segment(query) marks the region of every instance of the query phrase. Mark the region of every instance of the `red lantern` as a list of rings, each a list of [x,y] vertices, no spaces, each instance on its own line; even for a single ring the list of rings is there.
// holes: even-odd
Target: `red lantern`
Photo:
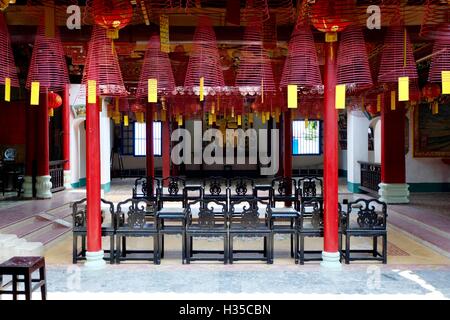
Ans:
[[[440,95],[441,91],[440,86],[436,84],[431,83],[427,83],[422,89],[422,93],[423,97],[427,99],[427,101],[431,101],[438,97]]]
[[[52,91],[51,90],[48,94],[48,108],[51,109],[55,109],[61,106],[63,101],[62,102],[62,97],[56,93]]]
[[[372,116],[377,114],[378,113],[377,108],[377,106],[370,103],[369,103],[365,105],[365,108],[368,113],[372,115]]]
[[[107,29],[107,34],[109,38],[114,39],[118,39],[118,31],[123,28],[129,24],[133,16],[133,9],[131,5],[130,1],[120,0],[93,0],[93,4],[90,4],[94,18],[95,23],[103,28]]]
[[[322,32],[338,32],[342,31],[352,22],[355,17],[353,13],[355,9],[355,1],[349,0],[315,0],[317,1],[313,4],[311,21],[315,28]]]

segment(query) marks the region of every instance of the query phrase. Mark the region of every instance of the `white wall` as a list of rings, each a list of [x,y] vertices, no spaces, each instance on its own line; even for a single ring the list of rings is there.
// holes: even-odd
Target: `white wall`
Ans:
[[[450,183],[450,165],[445,164],[442,162],[442,158],[413,158],[413,132],[414,128],[412,110],[408,111],[409,125],[409,151],[406,156],[406,183]]]
[[[355,112],[347,112],[347,117],[347,181],[356,184],[361,184],[361,172],[359,161],[368,161],[368,136],[369,120],[364,116]]]

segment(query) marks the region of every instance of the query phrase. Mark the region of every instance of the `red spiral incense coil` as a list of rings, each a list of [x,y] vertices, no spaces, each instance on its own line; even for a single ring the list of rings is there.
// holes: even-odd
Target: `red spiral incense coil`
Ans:
[[[312,6],[311,21],[316,29],[323,32],[339,32],[343,30],[354,21],[355,17],[356,0],[316,0]]]
[[[300,87],[314,87],[322,84],[321,76],[316,49],[313,35],[310,28],[307,24],[300,24],[294,31],[289,42],[288,53],[284,67],[280,85],[282,87],[287,87],[287,85],[296,85]]]
[[[427,0],[425,14],[422,23],[420,34],[421,36],[429,39],[442,40],[448,39],[450,36],[450,6],[448,2],[443,3],[442,1],[438,0]]]
[[[399,77],[408,77],[412,80],[418,78],[418,75],[411,42],[409,36],[404,27],[396,25],[389,27],[385,40],[383,49],[378,77],[378,82],[383,83],[396,83]]]
[[[69,79],[67,66],[64,51],[58,30],[55,31],[54,37],[46,36],[45,27],[42,25],[38,27],[36,35],[29,69],[26,84],[28,90],[31,86],[31,82],[40,82],[40,91],[43,92],[47,89],[51,91],[64,91],[65,85],[69,83]]]
[[[440,83],[442,79],[442,71],[450,71],[450,39],[443,39],[441,40],[436,40],[434,44],[433,50],[433,54],[430,68],[428,81],[432,83]]]
[[[337,57],[337,84],[346,84],[355,90],[360,90],[370,88],[373,84],[363,32],[361,28],[357,26],[350,26],[343,31]]]
[[[263,95],[266,93],[274,93],[276,90],[272,67],[271,61],[266,50],[263,48],[263,38],[262,21],[254,20],[248,24],[245,30],[244,39],[245,44],[241,52],[241,59],[236,78],[236,85],[241,93],[245,95],[248,94],[252,95],[257,94]]]
[[[8,29],[3,13],[0,13],[0,84],[5,84],[5,78],[11,78],[11,86],[15,87],[19,87],[18,77],[17,75],[13,52],[11,45],[10,35]]]
[[[190,91],[199,92],[200,78],[204,77],[204,86],[205,94],[209,93],[214,94],[221,91],[224,86],[224,78],[220,62],[220,58],[217,43],[216,36],[212,27],[211,20],[205,16],[200,17],[194,36],[192,52],[190,56],[184,84],[185,88]]]
[[[89,43],[88,50],[82,84],[87,84],[87,80],[95,80],[97,87],[97,95],[102,96],[125,96],[128,94],[124,84],[117,55],[114,49],[113,50],[112,40],[107,37],[105,29],[98,26],[94,26],[90,42]]]
[[[157,79],[157,84],[158,92],[166,95],[172,93],[176,88],[170,60],[167,53],[161,52],[160,47],[160,39],[158,35],[153,35],[150,39],[148,43],[141,72],[140,79],[137,91],[137,96],[140,98],[148,96],[148,79]]]

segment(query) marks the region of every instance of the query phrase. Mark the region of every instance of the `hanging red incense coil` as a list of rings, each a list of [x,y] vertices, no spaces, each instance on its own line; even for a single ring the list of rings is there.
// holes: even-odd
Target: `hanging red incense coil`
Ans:
[[[11,78],[11,86],[15,87],[19,87],[19,84],[16,69],[11,43],[10,37],[7,25],[3,13],[0,13],[0,84],[5,84],[5,78]]]
[[[423,19],[420,32],[420,36],[430,39],[440,40],[444,40],[450,36],[450,6],[448,2],[443,3],[439,0],[427,0],[425,13]]]
[[[279,25],[286,24],[290,24],[295,21],[295,9],[293,5],[293,1],[291,0],[268,0],[268,5],[273,11],[272,15],[276,16],[275,17],[276,23]]]
[[[433,47],[433,52],[431,64],[429,74],[428,81],[432,83],[440,83],[442,80],[442,71],[450,71],[450,40],[443,39],[441,40],[436,40]]]
[[[184,85],[187,90],[191,92],[199,93],[200,83],[200,78],[204,77],[204,95],[211,94],[213,95],[221,91],[225,85],[224,80],[216,38],[211,21],[207,16],[200,17],[194,36],[192,52],[190,56]]]
[[[124,96],[128,95],[126,88],[125,88],[121,72],[117,55],[112,45],[112,40],[106,37],[106,30],[98,26],[94,26],[90,42],[89,42],[87,58],[82,83],[86,85],[88,80],[95,80],[97,87],[97,95],[104,96]]]
[[[175,89],[175,83],[170,60],[167,53],[161,52],[160,47],[160,39],[158,35],[153,35],[150,39],[147,46],[137,91],[137,96],[140,98],[148,96],[148,79],[157,79],[157,84],[158,92],[166,95],[172,93]]]
[[[288,86],[286,85],[296,85],[300,87],[314,87],[322,84],[321,76],[314,39],[313,35],[309,26],[305,24],[302,24],[295,29],[291,37],[289,44],[288,52],[281,79],[280,86],[283,88]]]
[[[364,37],[362,29],[357,26],[349,26],[343,31],[337,57],[337,84],[345,84],[354,91],[357,91],[370,88],[373,84]]]
[[[268,0],[246,0],[246,4],[244,9],[243,11],[243,15],[241,21],[245,24],[246,24],[255,20],[259,20],[263,22],[267,21],[270,17],[270,13],[269,9]]]
[[[244,40],[245,45],[241,51],[241,60],[239,68],[237,72],[236,81],[236,85],[241,93],[244,95],[253,95],[257,94],[262,95],[274,93],[276,90],[271,62],[267,52],[263,46],[262,22],[257,20],[252,20],[245,29]]]
[[[40,91],[44,93],[46,89],[53,91],[64,91],[65,85],[69,83],[68,71],[64,51],[58,30],[55,30],[54,37],[47,36],[45,32],[45,27],[41,25],[38,28],[36,35],[29,69],[26,84],[28,90],[31,86],[31,82],[40,82]]]
[[[384,48],[383,48],[380,66],[378,78],[378,82],[383,83],[396,83],[399,77],[408,77],[412,80],[418,78],[418,75],[411,42],[405,28],[401,26],[390,26],[386,36]]]

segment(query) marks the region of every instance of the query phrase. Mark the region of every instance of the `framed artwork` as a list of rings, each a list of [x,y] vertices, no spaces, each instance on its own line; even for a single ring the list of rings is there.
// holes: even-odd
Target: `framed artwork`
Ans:
[[[429,157],[450,158],[450,105],[439,105],[439,114],[433,114],[429,105],[425,103],[417,105],[414,109],[414,157]]]

